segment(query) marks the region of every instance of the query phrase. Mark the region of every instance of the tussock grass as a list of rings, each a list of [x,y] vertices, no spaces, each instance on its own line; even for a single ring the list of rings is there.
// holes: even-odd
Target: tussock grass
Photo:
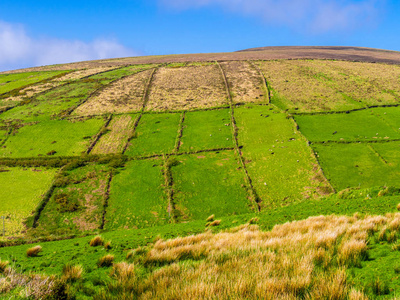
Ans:
[[[26,253],[28,257],[34,257],[38,255],[39,253],[43,251],[41,246],[39,245],[33,247],[28,249]]]
[[[102,237],[98,235],[99,236],[95,236],[89,243],[89,244],[91,247],[100,246],[104,244],[104,241]]]
[[[4,273],[9,263],[9,261],[1,261],[0,259],[0,273]]]
[[[63,268],[62,272],[63,274],[62,278],[66,281],[75,281],[79,280],[82,276],[84,272],[83,267],[79,265],[76,265],[66,264]]]
[[[247,223],[238,227],[215,234],[209,231],[196,235],[168,240],[158,240],[151,248],[133,250],[126,255],[129,260],[139,255],[142,259],[138,263],[148,267],[149,275],[141,279],[135,277],[135,267],[126,263],[114,267],[111,274],[117,281],[113,289],[113,295],[123,296],[136,295],[141,299],[163,298],[168,299],[300,299],[368,299],[363,291],[354,289],[351,282],[347,280],[347,268],[360,265],[362,261],[368,259],[368,242],[373,238],[378,238],[383,231],[389,236],[396,234],[400,214],[388,214],[384,216],[363,216],[355,213],[352,217],[342,216],[319,216],[275,226],[270,232],[262,232],[257,225]],[[375,295],[387,294],[387,283],[379,281],[367,283],[366,289]],[[124,281],[130,283],[125,286],[120,278],[135,278],[134,284],[132,279]]]
[[[108,267],[112,265],[115,257],[111,254],[108,254],[102,257],[98,260],[97,265],[100,267]]]

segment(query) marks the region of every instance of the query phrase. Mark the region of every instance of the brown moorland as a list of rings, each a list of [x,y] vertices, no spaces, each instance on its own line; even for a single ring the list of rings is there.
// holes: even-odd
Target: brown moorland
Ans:
[[[157,70],[150,86],[149,99],[146,110],[158,111],[171,110],[185,110],[199,108],[206,108],[227,105],[228,103],[223,78],[221,72],[217,64],[209,64],[205,65],[194,65],[182,67],[164,67]]]
[[[288,59],[322,59],[371,62],[377,62],[391,64],[400,64],[400,52],[370,48],[352,47],[308,46],[282,46],[280,47],[266,47],[249,49],[236,52],[220,53],[194,54],[165,55],[155,56],[146,56],[98,60],[58,65],[53,65],[40,67],[21,69],[3,72],[1,73],[9,73],[48,70],[61,70],[90,68],[120,66],[130,64],[164,63],[181,62],[222,61],[249,60],[265,60]]]

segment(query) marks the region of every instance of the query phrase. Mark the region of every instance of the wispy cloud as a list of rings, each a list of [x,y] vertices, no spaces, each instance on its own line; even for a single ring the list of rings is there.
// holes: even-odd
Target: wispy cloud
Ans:
[[[365,26],[366,22],[370,22],[376,19],[383,6],[385,1],[369,0],[267,0],[167,0],[158,0],[162,6],[180,10],[193,9],[210,6],[221,7],[228,11],[245,15],[256,17],[269,24],[281,25],[285,25],[296,30],[311,33],[325,33],[331,31],[342,31],[356,28],[360,26]]]
[[[77,40],[66,40],[50,38],[42,38],[38,39],[29,36],[23,26],[18,24],[12,24],[0,21],[0,70],[6,70],[18,68],[44,65],[98,59],[118,57],[131,56],[137,55],[136,52],[122,45],[117,41],[113,39],[97,39],[91,42],[85,42]]]

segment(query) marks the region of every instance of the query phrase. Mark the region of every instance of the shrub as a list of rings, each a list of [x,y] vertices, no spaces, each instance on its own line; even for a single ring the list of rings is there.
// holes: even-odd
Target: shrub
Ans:
[[[63,268],[62,273],[63,271],[63,276],[62,278],[67,281],[76,281],[81,278],[82,274],[83,274],[83,270],[82,266],[78,265],[74,266],[70,264],[66,264]]]
[[[112,265],[114,260],[114,255],[109,254],[102,257],[98,260],[97,265],[100,267],[108,267]]]
[[[27,256],[29,257],[33,257],[37,256],[41,251],[42,253],[42,247],[39,245],[28,249],[27,252]]]
[[[104,241],[102,237],[99,235],[97,236],[96,236],[91,240],[89,244],[91,245],[89,246],[96,247],[94,246],[99,246],[103,245]]]

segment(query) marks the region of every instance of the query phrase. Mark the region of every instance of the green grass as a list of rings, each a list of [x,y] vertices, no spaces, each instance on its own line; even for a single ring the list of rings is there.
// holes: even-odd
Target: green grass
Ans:
[[[395,169],[399,169],[400,165],[400,142],[396,141],[392,141],[394,142],[384,143],[378,143],[370,144],[370,145],[374,150],[374,151],[378,152],[381,157],[385,160],[390,168]]]
[[[172,152],[174,149],[177,136],[180,119],[180,114],[166,113],[168,114],[144,114],[142,117],[136,130],[136,137],[130,141],[130,145],[125,153],[126,155],[133,156],[138,156],[168,153]]]
[[[244,173],[242,170],[238,170],[239,165],[236,157],[233,151],[224,151],[219,153],[203,153],[196,155],[186,155],[177,157],[178,165],[172,167],[172,174],[174,182],[174,200],[176,208],[180,213],[180,220],[188,220],[205,219],[213,213],[218,218],[222,216],[241,214],[250,212],[250,207],[254,206],[246,196]]]
[[[371,112],[379,118],[383,120],[395,130],[399,132],[400,130],[400,107],[384,107],[380,108],[375,108],[371,109]]]
[[[18,236],[25,228],[22,223],[35,209],[42,197],[50,187],[53,178],[55,174],[56,170],[39,168],[34,169],[10,168],[1,168],[0,175],[0,197],[1,201],[0,216],[5,216],[6,236]]]
[[[306,141],[300,133],[294,130],[294,123],[283,114],[269,106],[247,106],[235,109],[235,117],[239,131],[238,140],[243,147],[242,151],[246,162],[246,166],[255,188],[262,201],[262,206],[268,209],[277,205],[284,205],[294,201],[330,192],[318,170],[317,163],[312,156],[312,150],[307,146]]]
[[[213,149],[229,147],[234,147],[234,142],[232,138],[232,129],[230,113],[230,109],[220,109],[222,110],[217,110],[198,112],[190,112],[186,113],[181,141],[180,151],[184,152],[208,149]]]
[[[102,222],[103,207],[107,186],[107,180],[110,173],[107,166],[103,165],[89,164],[89,165],[69,171],[64,172],[58,181],[63,183],[56,187],[49,201],[42,212],[38,221],[38,231],[45,231],[58,234],[62,234],[66,232],[92,231],[99,229]]]
[[[371,145],[358,143],[348,144],[344,144],[328,143],[330,144],[313,145],[325,174],[335,188],[339,190],[349,187],[367,187],[383,185],[388,185],[399,186],[398,180],[400,173],[396,165],[391,165],[384,162],[380,156],[379,150],[383,147],[387,146],[392,143],[383,143],[380,145],[373,143]],[[392,145],[399,145],[397,142]]]
[[[20,128],[15,134],[10,136],[4,145],[0,150],[0,157],[33,157],[41,155],[45,156],[52,151],[57,151],[52,155],[59,156],[74,156],[79,155],[87,149],[93,136],[99,131],[104,122],[101,118],[95,118],[84,121],[62,120],[44,121],[40,123]]]
[[[141,228],[164,224],[168,222],[168,217],[167,208],[168,204],[162,186],[164,181],[161,169],[162,159],[155,159],[153,160],[144,160],[132,161],[128,163],[125,168],[115,175],[111,183],[110,196],[107,209],[105,228],[109,230],[111,229],[132,228]]]
[[[395,130],[384,121],[374,115],[372,110],[364,110],[360,111],[357,111],[347,114],[341,113],[342,114],[313,115],[296,115],[295,119],[299,126],[301,132],[311,141],[360,141],[371,140],[396,139],[400,138],[400,132]]]
[[[153,64],[147,64],[145,65],[133,65],[118,69],[94,75],[89,77],[92,80],[99,80],[102,84],[106,84],[116,79],[118,79],[125,76],[132,75],[140,71],[148,69],[157,66]]]
[[[2,94],[15,90],[19,89],[25,86],[33,84],[38,82],[67,72],[68,71],[43,71],[39,72],[27,72],[23,73],[5,74],[0,74],[0,94]]]

